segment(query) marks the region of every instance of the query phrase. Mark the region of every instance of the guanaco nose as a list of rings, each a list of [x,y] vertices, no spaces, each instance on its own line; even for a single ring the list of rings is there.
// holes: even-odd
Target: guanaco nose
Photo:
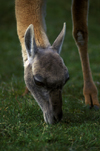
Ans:
[[[49,99],[50,106],[52,109],[53,115],[53,119],[54,117],[55,122],[59,122],[62,118],[63,113],[62,110],[62,93],[60,89],[55,89],[51,91],[50,94],[50,101]]]

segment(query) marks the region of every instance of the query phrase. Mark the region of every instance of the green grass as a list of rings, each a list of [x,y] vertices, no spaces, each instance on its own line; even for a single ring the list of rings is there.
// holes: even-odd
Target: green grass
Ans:
[[[48,125],[44,122],[42,112],[37,104],[31,95],[29,94],[23,97],[21,96],[24,91],[25,84],[23,78],[23,66],[22,61],[20,44],[17,36],[16,27],[15,17],[14,12],[14,1],[9,0],[5,2],[2,1],[0,7],[0,151],[60,151],[60,150],[67,151],[100,151],[100,111],[90,110],[85,106],[84,99],[82,92],[83,84],[83,80],[80,60],[77,48],[74,41],[72,37],[72,27],[71,14],[70,10],[71,4],[70,0],[66,2],[65,0],[59,1],[48,0],[47,14],[46,18],[47,26],[48,30],[47,31],[51,44],[62,29],[63,22],[66,22],[67,29],[66,30],[66,37],[64,42],[63,49],[61,55],[65,62],[65,63],[69,70],[70,78],[69,82],[66,85],[63,90],[63,118],[61,122],[56,125]],[[89,23],[89,48],[88,48],[90,60],[91,67],[94,80],[98,89],[98,97],[100,101],[100,18],[100,0],[95,1],[95,4],[93,0],[90,2]]]

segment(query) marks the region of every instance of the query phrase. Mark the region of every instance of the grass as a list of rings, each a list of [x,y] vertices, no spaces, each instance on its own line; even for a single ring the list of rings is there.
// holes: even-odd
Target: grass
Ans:
[[[2,1],[0,7],[0,72],[0,151],[14,151],[12,150],[21,151],[61,151],[59,150],[68,151],[100,151],[100,111],[90,110],[85,106],[84,99],[82,92],[83,84],[83,80],[80,61],[78,51],[74,41],[72,37],[72,25],[70,8],[71,4],[70,0],[68,0],[66,5],[65,0],[59,1],[48,0],[47,16],[46,19],[48,29],[47,33],[51,43],[52,43],[60,31],[64,22],[66,22],[67,28],[66,33],[66,37],[64,42],[63,49],[61,55],[65,62],[65,63],[69,70],[70,77],[70,81],[66,85],[63,90],[63,118],[61,122],[56,125],[47,125],[43,119],[42,112],[37,104],[31,95],[29,94],[23,97],[20,97],[24,91],[25,84],[23,78],[23,67],[22,63],[21,50],[16,30],[16,24],[14,12],[14,1],[9,0],[5,2]],[[100,22],[99,18],[100,14],[99,7],[100,9],[100,4],[99,0],[95,1],[95,4],[92,0],[90,3],[89,22],[89,47],[88,49],[93,77],[94,80],[98,89],[98,97],[100,101],[100,57],[99,53],[100,45]]]

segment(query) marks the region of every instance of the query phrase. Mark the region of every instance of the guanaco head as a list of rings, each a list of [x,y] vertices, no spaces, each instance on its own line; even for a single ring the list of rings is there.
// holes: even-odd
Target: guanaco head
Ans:
[[[62,89],[65,84],[69,78],[68,70],[59,54],[61,50],[65,34],[65,23],[61,32],[57,38],[54,42],[53,45],[46,48],[37,47],[35,40],[33,25],[30,25],[26,31],[25,36],[25,43],[28,59],[25,64],[24,77],[26,85],[30,91],[33,96],[36,100],[43,112],[45,122],[51,124],[55,123],[61,120],[62,116]]]

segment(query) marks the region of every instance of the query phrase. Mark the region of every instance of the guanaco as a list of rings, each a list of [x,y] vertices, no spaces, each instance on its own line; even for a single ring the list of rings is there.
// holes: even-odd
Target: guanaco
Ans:
[[[62,117],[62,89],[66,82],[68,81],[69,77],[68,69],[65,65],[63,60],[60,56],[61,51],[64,39],[66,30],[66,23],[63,24],[63,28],[62,30],[52,45],[50,43],[47,36],[46,31],[45,17],[46,11],[46,0],[15,0],[15,7],[17,26],[17,30],[22,49],[22,53],[24,68],[24,77],[26,85],[28,89],[31,93],[37,102],[43,112],[44,119],[46,123],[52,124],[60,121]],[[76,44],[78,48],[81,60],[83,74],[84,84],[83,92],[85,99],[85,103],[90,105],[90,107],[94,107],[99,108],[100,106],[98,100],[97,93],[97,89],[93,81],[90,68],[88,54],[87,50],[88,38],[88,30],[87,26],[88,18],[88,8],[89,3],[88,0],[73,0],[72,5],[72,9],[73,31],[73,36],[75,40]],[[66,4],[67,6],[67,1]]]

